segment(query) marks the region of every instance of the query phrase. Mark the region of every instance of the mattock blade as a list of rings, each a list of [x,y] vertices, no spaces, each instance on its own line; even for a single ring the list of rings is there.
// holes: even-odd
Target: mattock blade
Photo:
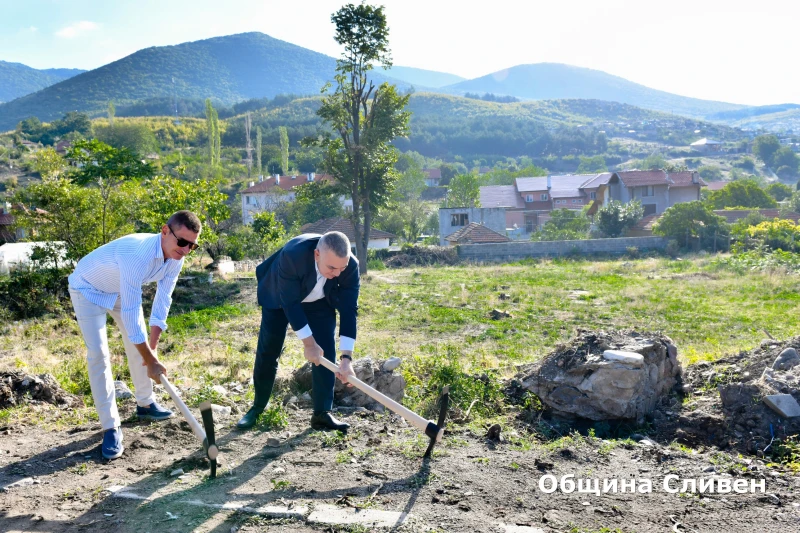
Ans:
[[[439,432],[444,430],[447,415],[449,407],[449,385],[442,388],[442,393],[439,400],[439,414],[435,430],[436,432],[434,436],[428,435],[431,439],[430,443],[423,457],[424,458],[429,458],[437,441],[437,437]]]
[[[213,414],[210,402],[206,401],[200,405],[200,409],[204,428],[206,435],[203,445],[210,463],[210,476],[212,479],[216,477],[218,450],[215,440],[215,432],[214,427]]]

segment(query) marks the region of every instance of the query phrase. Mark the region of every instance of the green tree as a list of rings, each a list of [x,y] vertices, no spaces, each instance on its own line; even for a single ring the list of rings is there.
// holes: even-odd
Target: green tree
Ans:
[[[446,207],[480,207],[480,187],[478,177],[474,174],[462,174],[453,178],[448,186],[446,202]]]
[[[723,177],[721,169],[715,165],[705,165],[700,167],[699,167],[697,171],[700,177],[707,181],[720,181]]]
[[[604,156],[599,155],[591,157],[580,156],[580,164],[577,170],[577,174],[585,174],[606,172],[608,169]]]
[[[260,126],[257,126],[256,131],[256,166],[257,174],[260,175],[262,174],[262,146],[263,142],[262,137],[262,130]]]
[[[310,182],[295,188],[295,201],[280,206],[279,211],[289,227],[297,227],[324,219],[341,217],[345,214],[339,199],[342,193],[338,188],[324,182]]]
[[[711,249],[724,250],[727,246],[730,228],[723,217],[714,214],[708,206],[699,201],[674,204],[661,216],[653,228],[653,233],[673,239],[688,248],[695,242],[703,249]]]
[[[590,221],[583,212],[574,210],[564,209],[557,209],[550,213],[551,218],[544,225],[541,231],[532,233],[531,240],[538,241],[577,240],[585,239],[589,238]]]
[[[230,217],[230,210],[226,202],[229,198],[219,190],[221,180],[199,180],[191,182],[168,176],[156,176],[147,181],[143,189],[146,193],[140,199],[138,210],[138,219],[144,230],[155,232],[159,230],[171,214],[179,210],[189,210],[197,214],[203,224],[200,242],[213,260],[224,248],[224,242],[219,233],[219,224]]]
[[[597,225],[599,230],[608,237],[615,238],[620,236],[628,229],[632,227],[642,218],[644,211],[640,202],[636,201],[625,203],[613,200],[598,210],[596,217]]]
[[[777,202],[763,189],[759,186],[757,182],[751,179],[741,179],[729,183],[719,190],[710,193],[707,202],[714,209],[737,208],[772,208],[777,207]]]
[[[282,125],[279,129],[280,142],[281,154],[281,171],[282,175],[288,175],[289,171],[289,141],[287,128]]]
[[[114,126],[114,122],[116,109],[114,104],[113,101],[109,101],[107,109],[107,115],[109,123],[109,125],[113,127]]]
[[[15,197],[15,203],[26,206],[37,206],[36,210],[15,210],[16,225],[27,230],[40,241],[62,241],[66,243],[68,257],[77,260],[104,243],[100,208],[103,202],[98,189],[82,187],[65,178],[56,178],[47,181],[31,183],[25,190],[18,191]]]
[[[79,169],[73,174],[73,181],[80,185],[87,185],[92,184],[98,187],[102,201],[102,240],[103,244],[116,237],[109,229],[109,211],[115,194],[120,185],[129,180],[139,180],[153,176],[153,169],[149,164],[143,163],[135,153],[126,148],[116,149],[98,140],[94,139],[90,141],[82,140],[75,143],[68,152],[67,158],[78,165]]]
[[[140,122],[129,122],[123,121],[111,126],[99,125],[95,126],[95,135],[97,139],[107,144],[116,148],[127,148],[135,153],[144,155],[159,152],[159,145],[153,130],[146,123]]]
[[[308,138],[305,144],[321,146],[325,151],[324,168],[349,191],[354,206],[350,218],[354,226],[356,248],[362,275],[367,272],[367,246],[373,221],[380,208],[385,206],[392,191],[397,172],[394,167],[398,157],[396,148],[388,143],[397,137],[407,135],[410,113],[404,110],[411,95],[400,96],[394,85],[384,83],[377,87],[367,76],[375,65],[392,67],[388,39],[389,30],[383,7],[347,4],[331,16],[335,29],[335,40],[345,48],[337,64],[333,91],[329,93],[330,83],[323,88],[324,97],[317,114],[337,135]]]
[[[789,179],[796,177],[798,170],[798,166],[800,163],[800,159],[789,146],[783,146],[773,155],[773,166],[777,169],[776,173],[780,178]]]
[[[218,112],[213,108],[210,98],[205,100],[206,131],[208,138],[208,147],[210,164],[213,166],[220,164],[221,149],[219,122]]]
[[[768,166],[773,166],[774,161],[773,160],[775,154],[781,147],[779,140],[775,135],[762,135],[755,138],[753,146],[753,153]]]
[[[447,186],[454,177],[459,174],[466,174],[467,170],[466,166],[462,163],[443,163],[440,167],[441,175],[440,186]]]
[[[765,192],[779,202],[791,198],[794,192],[791,187],[782,183],[775,182],[766,187]]]
[[[44,181],[57,178],[66,168],[66,162],[63,157],[59,154],[51,147],[47,147],[35,153],[33,157],[32,168],[39,173]]]

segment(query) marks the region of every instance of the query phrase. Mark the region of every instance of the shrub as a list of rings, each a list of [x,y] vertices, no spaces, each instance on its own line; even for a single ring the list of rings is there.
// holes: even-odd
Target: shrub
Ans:
[[[629,257],[633,259],[636,259],[640,257],[640,250],[635,246],[631,246],[626,248],[626,252]]]
[[[625,203],[613,200],[606,205],[600,208],[597,213],[597,225],[599,230],[603,232],[606,236],[614,238],[622,235],[624,231],[635,225],[642,218],[644,211],[640,202],[637,201]]]
[[[682,243],[687,247],[694,246],[701,249],[711,249],[722,250],[727,249],[728,239],[730,228],[723,217],[715,215],[706,205],[698,201],[678,203],[666,210],[653,229],[654,234],[668,237]]]
[[[680,245],[676,239],[669,240],[665,249],[666,254],[673,259],[677,258],[679,254],[680,250]]]
[[[5,307],[14,319],[34,318],[45,314],[61,312],[69,298],[67,277],[71,272],[71,268],[63,268],[51,267],[41,268],[36,265],[27,265],[11,270],[10,275],[0,278],[0,307]]]

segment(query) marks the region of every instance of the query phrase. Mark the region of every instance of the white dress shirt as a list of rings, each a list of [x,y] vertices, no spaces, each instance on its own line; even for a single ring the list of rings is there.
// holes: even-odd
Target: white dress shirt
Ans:
[[[317,277],[317,281],[315,286],[306,298],[302,300],[302,303],[310,303],[324,298],[324,286],[327,280],[320,272],[319,270],[317,261],[315,259],[314,264]],[[353,351],[355,340],[349,337],[344,336],[340,336],[339,343],[340,351]],[[296,332],[297,337],[302,340],[312,335],[312,332],[309,325],[306,325],[300,330]]]
[[[121,298],[121,316],[131,343],[138,344],[146,342],[148,333],[137,323],[142,303],[142,284],[157,282],[157,289],[151,312],[150,326],[157,326],[163,331],[167,329],[166,319],[172,300],[171,296],[185,260],[164,259],[160,234],[131,234],[112,241],[96,249],[80,260],[75,270],[69,277],[69,286],[78,291],[91,303],[110,310],[114,308],[117,298]]]

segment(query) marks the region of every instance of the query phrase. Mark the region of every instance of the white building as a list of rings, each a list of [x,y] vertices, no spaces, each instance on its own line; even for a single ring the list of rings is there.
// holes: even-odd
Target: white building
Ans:
[[[267,211],[273,211],[281,204],[294,201],[296,194],[295,188],[311,182],[325,182],[332,183],[334,180],[332,176],[325,174],[306,173],[294,176],[284,176],[278,175],[263,177],[257,182],[250,182],[249,187],[241,192],[242,212],[243,224],[251,224],[255,214]],[[341,195],[340,200],[345,211],[352,211],[352,200]]]

